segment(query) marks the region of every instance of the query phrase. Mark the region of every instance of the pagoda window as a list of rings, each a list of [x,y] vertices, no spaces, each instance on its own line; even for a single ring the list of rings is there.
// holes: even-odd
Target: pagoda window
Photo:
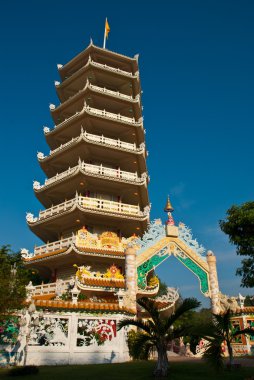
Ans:
[[[119,197],[112,195],[102,193],[92,192],[90,193],[90,197],[95,198],[102,200],[106,200],[110,201],[119,202]]]

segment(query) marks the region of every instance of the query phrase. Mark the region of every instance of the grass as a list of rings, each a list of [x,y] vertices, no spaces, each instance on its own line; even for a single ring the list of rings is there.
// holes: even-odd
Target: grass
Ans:
[[[39,374],[37,375],[22,376],[21,379],[38,380],[46,379],[63,380],[67,380],[71,379],[76,380],[92,380],[96,379],[103,380],[146,380],[153,379],[152,373],[155,363],[153,362],[133,362],[117,364],[84,365],[82,366],[49,366],[40,367]],[[215,372],[203,362],[191,362],[187,363],[179,362],[177,363],[172,363],[170,369],[170,376],[168,378],[172,380],[227,380],[247,380],[250,376],[254,376],[254,367],[248,367],[242,368],[234,372],[223,371],[222,373],[217,373]],[[7,380],[8,379],[12,379],[12,377],[7,376],[8,370],[4,369],[0,369],[0,378]]]

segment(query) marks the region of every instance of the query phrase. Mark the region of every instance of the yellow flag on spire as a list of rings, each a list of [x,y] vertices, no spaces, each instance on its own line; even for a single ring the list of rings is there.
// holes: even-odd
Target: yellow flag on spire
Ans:
[[[108,35],[110,31],[110,26],[109,26],[107,18],[106,17],[105,26],[105,35],[107,39],[108,37]]]
[[[110,31],[110,27],[107,19],[106,17],[105,24],[104,39],[103,46],[104,50],[106,46],[106,39],[108,39],[108,35]]]

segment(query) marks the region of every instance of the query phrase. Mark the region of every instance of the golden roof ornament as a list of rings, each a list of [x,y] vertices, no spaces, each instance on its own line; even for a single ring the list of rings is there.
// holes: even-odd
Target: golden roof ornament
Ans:
[[[169,196],[168,196],[166,205],[165,206],[164,211],[167,212],[173,212],[174,210],[171,204]]]
[[[174,220],[171,213],[174,211],[174,210],[171,204],[169,196],[168,196],[166,205],[164,209],[165,213],[166,211],[168,215],[168,220],[166,221],[166,225],[174,226],[175,225]]]

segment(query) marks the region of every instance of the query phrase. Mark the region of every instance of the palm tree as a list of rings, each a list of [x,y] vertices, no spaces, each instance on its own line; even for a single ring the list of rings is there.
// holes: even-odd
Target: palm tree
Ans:
[[[155,300],[150,299],[143,297],[136,302],[149,314],[149,319],[145,320],[139,319],[134,320],[132,319],[125,319],[119,322],[118,326],[118,330],[125,326],[133,325],[139,328],[142,332],[140,331],[136,338],[133,349],[136,352],[147,351],[154,347],[156,348],[158,355],[156,366],[153,373],[155,377],[167,377],[169,365],[167,355],[167,346],[169,342],[186,334],[188,326],[171,329],[174,324],[183,314],[200,306],[200,302],[193,298],[188,298],[183,301],[170,316],[166,318],[162,318],[156,306]]]
[[[229,366],[231,369],[234,365],[234,358],[232,344],[236,337],[242,335],[249,334],[253,334],[253,330],[249,328],[244,329],[240,330],[234,328],[231,322],[231,313],[229,309],[225,314],[219,315],[213,315],[213,320],[211,325],[203,327],[204,334],[202,334],[207,341],[209,342],[204,357],[207,358],[210,363],[218,369],[223,368],[223,361],[222,345],[225,341],[227,346],[229,357]],[[201,332],[201,326],[200,329]]]

